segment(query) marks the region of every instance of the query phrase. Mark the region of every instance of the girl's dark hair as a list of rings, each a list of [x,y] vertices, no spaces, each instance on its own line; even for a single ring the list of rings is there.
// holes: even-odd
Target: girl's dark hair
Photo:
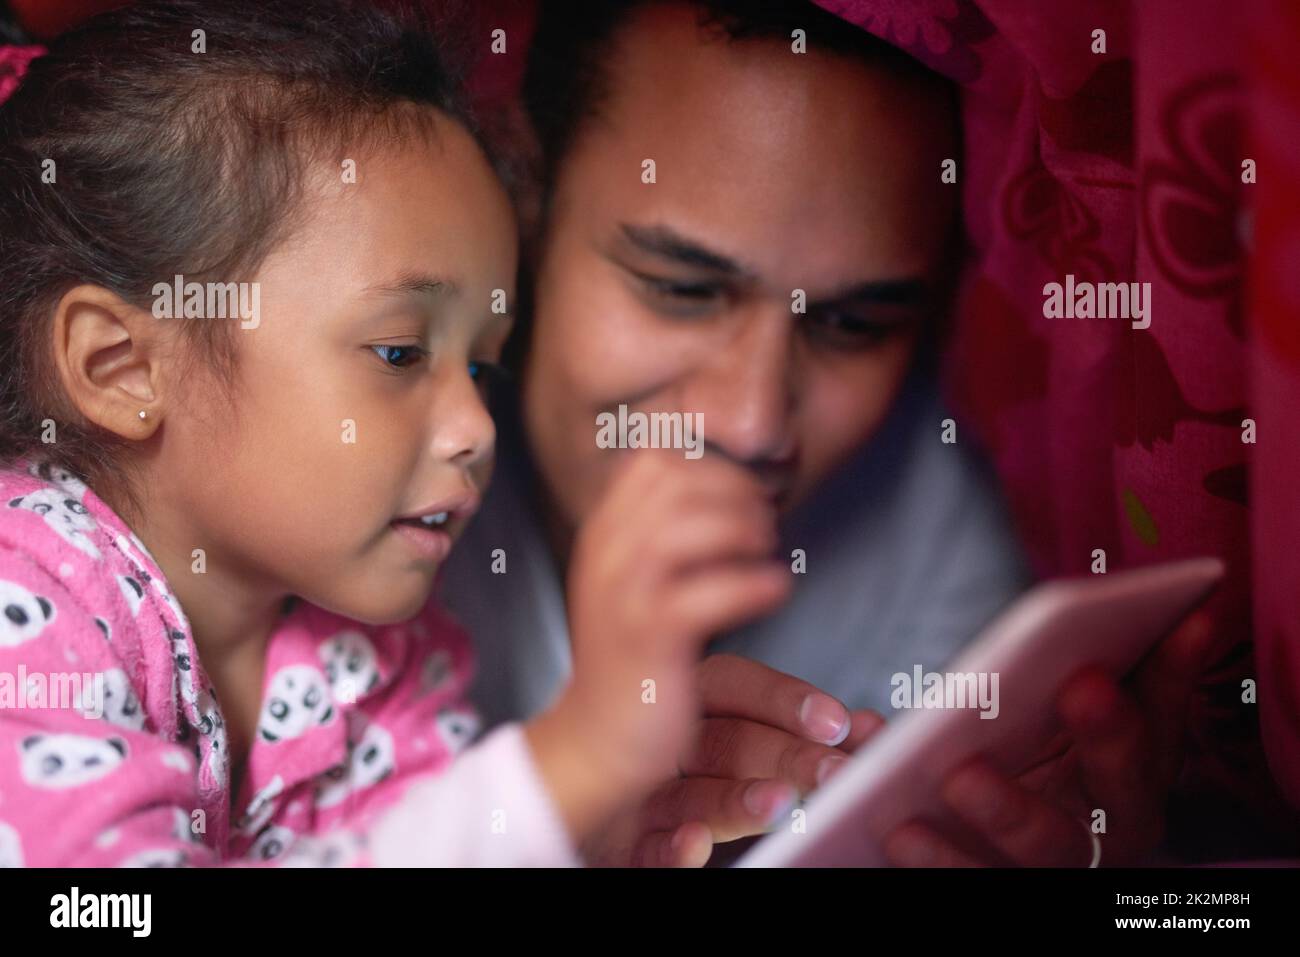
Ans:
[[[247,279],[301,218],[300,204],[307,167],[315,158],[340,162],[358,142],[400,142],[415,134],[433,135],[438,110],[473,129],[460,89],[457,52],[435,40],[435,25],[413,13],[389,13],[357,0],[296,0],[292,4],[247,0],[150,0],[93,18],[55,41],[0,110],[0,462],[10,463],[33,452],[93,483],[107,481],[135,500],[120,467],[120,441],[86,421],[63,395],[52,362],[49,325],[58,299],[81,282],[98,285],[143,308],[150,307],[152,286],[179,274],[199,282]],[[221,381],[232,381],[234,344],[228,320],[176,319]],[[41,442],[43,421],[55,421],[57,442]]]

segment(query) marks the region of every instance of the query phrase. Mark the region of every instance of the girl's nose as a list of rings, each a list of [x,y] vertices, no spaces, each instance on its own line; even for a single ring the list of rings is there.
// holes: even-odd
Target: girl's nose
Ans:
[[[431,414],[432,441],[431,450],[438,460],[465,467],[476,463],[491,453],[495,442],[495,425],[473,380],[463,367],[457,374],[448,376],[445,386],[438,392]]]

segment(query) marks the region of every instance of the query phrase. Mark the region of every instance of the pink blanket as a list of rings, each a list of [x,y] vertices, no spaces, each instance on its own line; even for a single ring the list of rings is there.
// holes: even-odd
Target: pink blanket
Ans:
[[[1110,569],[1189,555],[1216,554],[1230,562],[1231,579],[1212,604],[1221,641],[1219,661],[1199,701],[1196,728],[1204,772],[1247,790],[1249,766],[1224,745],[1249,740],[1259,720],[1272,771],[1293,804],[1300,805],[1300,500],[1300,433],[1292,417],[1300,407],[1300,279],[1300,208],[1294,187],[1300,170],[1300,74],[1295,57],[1300,11],[1285,2],[1245,5],[1226,17],[1222,4],[1197,0],[1097,0],[1054,5],[1025,0],[819,0],[820,4],[908,51],[962,86],[966,142],[960,178],[972,255],[966,267],[947,378],[952,400],[993,456],[1040,574],[1087,573],[1102,548]],[[1044,317],[1044,285],[1076,282],[1151,284],[1149,329],[1118,319]],[[1258,705],[1242,701],[1246,678],[1258,681]]]

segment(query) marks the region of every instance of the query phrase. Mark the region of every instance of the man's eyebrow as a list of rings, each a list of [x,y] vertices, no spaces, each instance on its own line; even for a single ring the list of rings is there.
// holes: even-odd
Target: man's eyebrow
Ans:
[[[366,287],[366,293],[385,295],[414,295],[419,296],[436,295],[444,297],[456,297],[459,293],[459,287],[454,280],[423,273],[405,273],[391,280]]]
[[[710,249],[666,226],[641,226],[621,222],[620,229],[625,239],[643,252],[684,265],[708,270],[739,278],[750,278],[755,274],[730,256]]]
[[[620,229],[624,238],[643,252],[693,267],[706,269],[736,278],[753,279],[756,273],[728,255],[712,250],[666,226],[642,226],[621,222]],[[855,283],[818,296],[814,302],[821,306],[849,302],[867,302],[888,305],[922,305],[933,296],[932,284],[919,277],[906,277],[901,279],[872,280]]]

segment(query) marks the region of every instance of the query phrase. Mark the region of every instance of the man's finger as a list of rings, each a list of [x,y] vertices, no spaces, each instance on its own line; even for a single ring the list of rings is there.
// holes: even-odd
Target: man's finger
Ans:
[[[1161,763],[1159,778],[1163,781],[1172,782],[1181,768],[1184,736],[1191,700],[1200,676],[1206,669],[1213,644],[1213,625],[1208,613],[1196,612],[1156,648],[1135,675],[1134,688],[1139,704],[1149,724],[1150,742],[1156,757]]]
[[[942,791],[944,799],[985,841],[1012,861],[1023,866],[1074,867],[1085,865],[1091,857],[1091,842],[1082,823],[1035,794],[1021,787],[982,760],[976,760],[956,770],[945,780]]]
[[[761,723],[733,718],[705,718],[700,721],[698,737],[679,764],[683,775],[732,779],[776,779],[786,782],[802,794],[809,793],[848,762],[848,756],[839,749],[816,743]]]
[[[709,828],[701,822],[690,822],[674,829],[647,834],[639,841],[631,856],[630,867],[657,867],[696,868],[703,867],[710,858],[714,842]]]
[[[775,823],[787,817],[797,801],[797,792],[785,782],[773,780],[730,780],[706,777],[688,777],[667,783],[648,798],[642,810],[642,828],[648,832],[672,831],[684,822],[701,822],[707,826],[713,842],[721,843],[764,832]]]
[[[840,749],[848,753],[852,753],[878,733],[883,730],[887,723],[886,719],[877,712],[869,709],[860,709],[851,712],[851,727],[848,737],[839,745]]]
[[[689,633],[704,636],[737,627],[772,612],[788,598],[792,585],[789,569],[779,562],[768,561],[760,563],[726,563],[698,570],[698,574],[675,584],[661,602],[661,614],[664,621],[672,622]]]
[[[742,718],[772,726],[809,739],[833,746],[841,744],[849,732],[849,712],[839,701],[809,683],[752,660],[729,654],[715,654],[704,658],[697,670],[697,683],[704,714],[709,716]]]
[[[930,828],[918,822],[910,822],[902,825],[889,835],[883,846],[884,854],[895,867],[981,867],[981,862],[961,851]]]
[[[1120,690],[1108,676],[1095,675],[1074,685],[1075,697],[1061,699],[1061,713],[1076,740],[1075,757],[1089,796],[1097,808],[1107,811],[1110,830],[1133,844],[1152,845],[1160,840],[1163,823],[1163,807],[1168,785],[1156,767],[1144,716],[1130,696]],[[1091,690],[1081,685],[1085,680],[1092,680]]]

